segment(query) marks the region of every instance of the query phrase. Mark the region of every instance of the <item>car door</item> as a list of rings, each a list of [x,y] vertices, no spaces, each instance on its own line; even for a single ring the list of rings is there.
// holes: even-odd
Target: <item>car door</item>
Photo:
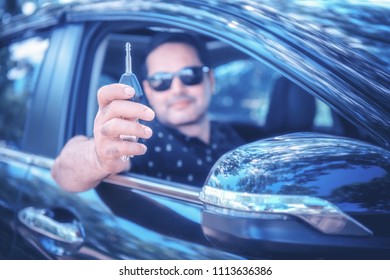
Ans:
[[[48,35],[48,43],[26,113],[26,122],[22,132],[21,148],[13,152],[12,148],[7,146],[2,154],[12,156],[17,165],[24,166],[18,172],[19,183],[14,181],[18,178],[11,173],[4,174],[4,178],[15,183],[9,187],[14,193],[11,198],[18,202],[9,213],[12,226],[10,240],[14,240],[4,251],[13,252],[4,258],[23,259],[53,258],[58,259],[221,259],[242,258],[213,248],[203,235],[200,224],[200,214],[201,206],[197,200],[198,193],[194,189],[178,192],[178,199],[163,196],[140,190],[121,189],[119,198],[117,189],[121,182],[109,182],[101,185],[97,189],[78,194],[65,192],[52,179],[50,171],[54,158],[65,142],[68,135],[74,135],[78,131],[85,133],[87,105],[85,101],[88,97],[93,65],[101,43],[99,39],[99,22],[93,25],[82,22],[75,24],[62,24],[51,26]],[[137,179],[130,185],[151,184],[148,180]],[[169,189],[166,185],[160,183],[159,189]],[[183,201],[181,197],[190,197],[190,203]],[[10,166],[10,161],[5,159],[6,165]],[[95,83],[92,91],[96,91]]]
[[[48,44],[48,34],[44,32],[39,34],[34,34],[29,36],[8,38],[8,40],[2,39],[0,47],[1,72],[0,103],[0,186],[0,214],[2,237],[0,243],[0,258],[5,259],[12,258],[20,254],[16,245],[17,241],[15,233],[14,224],[21,197],[21,190],[27,186],[26,179],[28,176],[31,157],[24,153],[24,133],[27,121],[28,123],[29,106],[34,95],[34,90],[38,81],[39,71],[46,53]]]
[[[379,187],[374,183],[367,182],[360,178],[364,192],[355,192],[365,194],[363,200],[358,202],[365,204],[364,200],[369,200],[366,190],[367,186],[380,189],[377,193],[386,193],[385,183],[388,177],[388,168],[379,151],[383,152],[385,159],[387,155],[386,150],[369,147],[357,141],[345,142],[340,138],[334,137],[328,142],[327,137],[315,134],[309,134],[309,144],[303,148],[299,143],[300,137],[279,135],[274,139],[264,141],[279,142],[276,151],[298,151],[297,157],[288,155],[274,161],[270,160],[269,169],[262,166],[262,155],[272,158],[272,153],[267,153],[266,149],[254,153],[253,158],[248,159],[242,155],[251,154],[251,148],[242,147],[243,153],[238,150],[232,152],[232,156],[228,158],[226,165],[216,166],[216,182],[207,182],[203,193],[212,183],[224,189],[229,189],[227,193],[211,190],[210,201],[204,199],[206,204],[202,219],[202,230],[213,244],[220,249],[253,257],[324,258],[362,258],[366,256],[370,258],[385,258],[389,253],[387,228],[380,225],[388,219],[387,206],[375,201],[375,206],[370,208],[358,207],[360,212],[356,213],[355,205],[351,206],[350,197],[342,202],[336,202],[354,183],[355,174],[365,171],[362,176],[366,179],[381,177]],[[333,60],[336,66],[332,65],[323,57],[323,53],[328,51],[326,42],[321,41],[324,45],[315,41],[317,37],[300,29],[291,30],[275,21],[272,12],[269,16],[270,24],[286,37],[273,37],[274,33],[268,34],[272,39],[266,40],[261,36],[268,32],[262,29],[265,25],[260,22],[257,26],[263,33],[250,32],[252,23],[240,22],[248,28],[234,28],[239,25],[232,23],[234,27],[222,35],[217,33],[218,21],[206,31],[197,29],[189,23],[187,29],[183,27],[179,21],[171,20],[170,25],[154,22],[150,25],[159,30],[163,30],[171,28],[179,28],[192,31],[196,30],[203,34],[220,39],[225,43],[239,47],[239,49],[253,58],[267,60],[276,69],[297,81],[312,94],[321,97],[344,115],[348,115],[367,120],[366,125],[375,119],[379,112],[384,112],[387,105],[377,103],[368,100],[373,92],[365,90],[356,91],[355,79],[350,78],[358,74],[354,71],[349,72],[350,66],[350,60],[342,61],[338,64]],[[264,188],[264,198],[271,194],[277,194],[280,187],[287,196],[298,196],[297,211],[301,205],[305,206],[301,199],[305,198],[304,194],[312,194],[315,198],[309,200],[309,204],[313,201],[321,201],[312,208],[319,208],[330,203],[339,203],[336,207],[330,206],[331,210],[341,207],[340,216],[344,217],[345,212],[355,218],[357,222],[353,219],[352,226],[358,225],[358,239],[353,229],[352,233],[347,231],[346,238],[338,236],[323,236],[324,232],[312,232],[312,229],[308,230],[312,247],[302,244],[300,231],[290,233],[288,225],[293,224],[288,216],[276,214],[262,215],[266,212],[252,210],[262,206],[262,200],[250,205],[243,212],[233,206],[236,202],[233,197],[242,195],[243,200],[247,199],[246,189],[256,189],[259,184]],[[168,197],[185,201],[183,193],[176,188],[161,189],[162,185],[177,186],[173,183],[156,181],[156,186],[150,178],[138,178],[133,173],[129,176],[122,176],[111,178],[106,183],[116,184],[115,191],[103,185],[98,187],[97,191],[102,194],[108,206],[116,213],[133,221],[142,220],[137,213],[144,212],[142,205],[138,205],[134,202],[142,201],[141,197],[132,200],[133,192],[137,193],[145,191],[163,195],[155,206],[166,208]],[[309,179],[322,183],[327,174],[338,182],[339,190],[326,184],[313,187],[317,191],[306,190],[299,172],[300,158],[301,154],[305,154],[306,147],[319,147],[315,163],[321,165],[308,173],[301,173],[311,175]],[[348,160],[355,157],[358,153],[353,150],[357,147],[362,148],[362,162],[350,164],[342,164],[326,160],[322,161],[320,157],[333,151],[337,154],[343,154]],[[269,187],[261,185],[267,183],[267,175],[262,182],[262,174],[259,170],[265,169],[266,174],[273,174],[272,166],[280,167],[281,177],[285,176],[297,179],[293,186],[273,176]],[[122,36],[122,43],[127,38],[134,38],[130,35],[147,35],[149,21],[144,27],[140,26],[133,30],[129,26],[126,30],[126,23],[121,22],[121,27],[125,30],[118,37]],[[255,175],[244,178],[237,175],[245,172],[236,162],[237,158],[253,163],[258,163],[262,168],[249,166],[247,172]],[[375,80],[365,81],[365,86],[372,87],[374,83],[378,85],[378,99],[384,96],[383,86],[385,82],[382,76]],[[372,133],[371,138],[365,138],[375,143],[376,135],[380,135],[385,129],[384,122],[378,123],[382,130],[373,125],[365,128]],[[363,110],[358,114],[352,110],[355,106],[361,108],[358,102],[364,100],[373,107],[366,108],[371,112]],[[242,42],[234,37],[237,33],[248,38],[254,46],[243,46]],[[347,143],[350,147],[345,150],[340,149],[329,149],[331,143]],[[278,238],[283,235],[284,240],[279,245],[268,242],[265,236]],[[322,164],[338,168],[333,174],[324,173]],[[223,171],[232,167],[232,174],[226,177],[226,185],[221,185],[221,177],[225,177]],[[248,183],[247,188],[237,195],[234,188],[244,182]],[[360,166],[366,157],[372,157],[372,168]],[[333,191],[337,194],[337,200],[333,194],[324,202],[318,198],[325,193],[327,194]],[[160,230],[169,223],[160,224],[153,222],[153,226]],[[378,65],[365,70],[373,75],[376,68],[383,69]],[[276,227],[273,219],[280,219],[284,227]],[[346,92],[352,96],[356,96],[356,102],[351,102],[347,97]],[[293,36],[299,31],[307,41],[302,42],[300,37]],[[120,213],[122,205],[128,205],[128,212]],[[313,215],[313,221],[321,220],[321,215]],[[220,199],[225,203],[215,203],[225,194],[227,199]],[[372,112],[376,105],[380,107],[376,113]],[[305,48],[298,48],[299,43],[305,44]],[[336,253],[345,249],[345,255]],[[291,25],[287,25],[291,28],[294,24],[286,19]],[[363,227],[363,238],[359,233]],[[351,51],[349,55],[354,57],[355,53]],[[146,193],[147,200],[152,199]],[[344,175],[349,180],[341,179]],[[147,201],[139,204],[148,205]],[[289,168],[295,172],[288,173]],[[327,38],[333,42],[338,40]],[[113,76],[119,77],[121,72]],[[370,176],[372,169],[375,174]],[[362,64],[366,59],[362,57]],[[299,140],[289,142],[295,138]],[[303,106],[298,109],[307,109]],[[129,34],[124,32],[129,29]],[[287,139],[285,144],[282,139]],[[387,196],[384,201],[389,201]],[[132,189],[131,193],[127,188]],[[344,160],[341,156],[340,161]]]

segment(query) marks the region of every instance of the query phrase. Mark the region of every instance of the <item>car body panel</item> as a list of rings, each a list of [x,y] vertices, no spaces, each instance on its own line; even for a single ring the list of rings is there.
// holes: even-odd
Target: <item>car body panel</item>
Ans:
[[[81,225],[85,240],[75,246],[71,244],[57,241],[51,237],[39,231],[39,226],[33,229],[23,224],[20,217],[14,217],[12,224],[27,243],[20,240],[13,245],[13,254],[4,258],[28,259],[30,258],[87,259],[241,259],[243,258],[211,248],[201,231],[200,218],[201,205],[194,203],[186,203],[182,208],[169,206],[177,204],[184,204],[183,202],[163,197],[156,198],[141,191],[135,194],[137,205],[127,204],[131,200],[131,196],[126,196],[126,200],[116,200],[116,205],[122,212],[117,214],[115,206],[108,204],[111,209],[105,204],[95,190],[84,192],[77,195],[61,190],[51,177],[50,172],[51,160],[35,156],[31,156],[26,164],[29,172],[24,173],[22,179],[30,183],[9,189],[13,190],[17,189],[20,194],[11,196],[19,198],[18,206],[13,205],[11,210],[17,215],[31,206],[34,210],[46,210],[44,215],[60,223],[67,223],[70,216]],[[155,217],[160,219],[160,223],[144,219],[140,222],[138,216],[130,213],[150,212],[151,207],[157,207],[160,212],[153,212]],[[103,185],[98,187],[98,194],[108,192],[112,196],[116,196],[115,189],[111,186]],[[199,213],[191,218],[181,215],[181,219],[176,218],[180,215],[176,212],[184,207],[188,213]],[[179,235],[187,232],[176,228],[170,228],[174,223],[176,227],[184,225],[188,230],[186,236]],[[26,153],[13,153],[14,158],[22,157],[26,162]],[[169,214],[169,208],[173,208],[177,214]],[[167,212],[162,212],[162,205],[167,205]],[[110,201],[110,197],[102,197],[106,199]],[[14,176],[7,176],[14,180]],[[16,170],[20,173],[20,167]],[[134,193],[129,189],[129,193]]]

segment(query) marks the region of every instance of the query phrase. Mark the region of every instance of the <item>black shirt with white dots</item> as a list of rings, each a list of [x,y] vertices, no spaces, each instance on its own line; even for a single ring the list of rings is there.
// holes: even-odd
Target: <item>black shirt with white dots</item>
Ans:
[[[144,143],[148,148],[146,154],[141,156],[137,156],[131,159],[132,163],[132,167],[131,172],[176,182],[202,187],[209,172],[214,163],[226,152],[245,143],[230,125],[221,123],[211,122],[210,144],[205,143],[196,137],[190,137],[185,135],[174,129],[165,126],[156,121],[146,124],[153,129],[153,136],[149,139],[140,139],[139,142]]]

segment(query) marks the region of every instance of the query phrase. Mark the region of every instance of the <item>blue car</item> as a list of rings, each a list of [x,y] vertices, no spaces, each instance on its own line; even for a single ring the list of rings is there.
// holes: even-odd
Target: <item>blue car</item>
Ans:
[[[0,259],[285,259],[390,259],[390,5],[382,2],[350,1],[258,1],[188,0],[160,1],[145,0],[141,1],[98,1],[45,5],[28,16],[18,16],[2,21],[0,34]],[[125,69],[125,43],[131,42],[134,73],[141,76],[142,53],[153,33],[177,31],[199,34],[207,43],[218,85],[210,108],[211,120],[230,123],[245,140],[245,144],[224,154],[214,165],[202,187],[182,184],[163,177],[155,178],[130,172],[108,177],[95,189],[79,193],[69,193],[60,188],[50,175],[53,162],[69,138],[80,134],[91,136],[97,107],[96,92],[100,86],[118,81]]]

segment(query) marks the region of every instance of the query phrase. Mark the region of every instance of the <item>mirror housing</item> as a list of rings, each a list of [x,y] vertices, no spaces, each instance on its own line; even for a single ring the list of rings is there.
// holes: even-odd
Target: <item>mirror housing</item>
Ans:
[[[240,147],[227,153],[217,161],[210,173],[200,194],[200,199],[204,204],[202,226],[205,236],[217,247],[231,252],[243,254],[251,258],[369,258],[385,258],[390,256],[390,232],[384,233],[380,236],[376,236],[376,224],[366,224],[366,215],[377,215],[378,226],[390,218],[390,155],[389,151],[367,143],[350,139],[314,133],[295,133],[257,141]]]

